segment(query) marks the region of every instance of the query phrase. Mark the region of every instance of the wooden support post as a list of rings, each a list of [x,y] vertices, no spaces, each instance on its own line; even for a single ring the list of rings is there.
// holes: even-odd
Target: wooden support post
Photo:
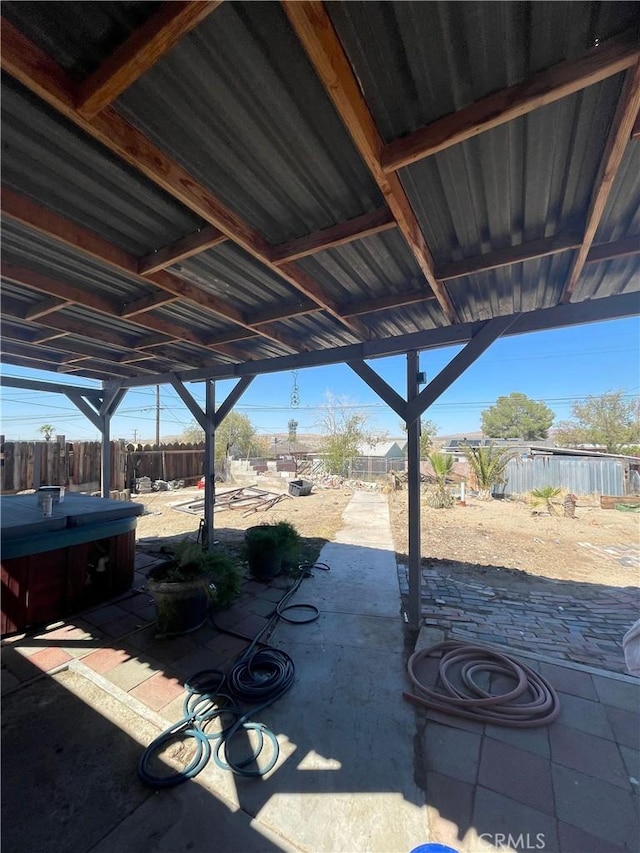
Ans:
[[[412,630],[419,630],[421,618],[421,534],[420,479],[420,420],[419,416],[412,421],[406,421],[408,446],[408,541],[409,563],[409,600],[408,613],[409,625]],[[418,376],[419,368],[419,356],[417,350],[407,352],[407,410],[419,392]]]
[[[204,473],[205,481],[204,520],[205,524],[203,534],[203,545],[208,551],[213,547],[214,535],[215,474],[215,382],[206,379],[205,386],[205,416],[206,422],[205,439]]]

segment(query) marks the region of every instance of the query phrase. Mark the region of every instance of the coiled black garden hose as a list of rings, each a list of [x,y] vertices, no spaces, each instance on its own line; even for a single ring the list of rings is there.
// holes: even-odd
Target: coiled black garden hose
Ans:
[[[262,777],[275,766],[279,755],[279,745],[275,734],[262,723],[252,722],[250,718],[276,701],[292,686],[295,676],[295,666],[288,653],[261,642],[262,635],[269,635],[280,619],[293,624],[306,624],[319,618],[319,609],[312,604],[288,604],[304,578],[311,576],[311,569],[330,570],[325,563],[301,564],[299,577],[278,602],[271,617],[232,666],[228,676],[219,669],[204,670],[190,677],[185,684],[186,695],[183,704],[183,718],[166,729],[145,749],[138,762],[138,775],[145,784],[155,788],[173,787],[195,777],[205,767],[212,755],[217,766],[243,776]],[[195,740],[195,754],[187,766],[176,772],[160,776],[152,770],[152,757],[172,742],[187,738]],[[230,756],[230,743],[240,731],[252,731],[257,742],[252,753],[238,761]],[[259,768],[257,762],[266,742],[271,745],[271,758]],[[310,616],[295,619],[291,614],[295,610],[309,612]],[[243,711],[236,702],[253,705],[249,711]],[[213,732],[208,731],[215,720],[222,728]],[[219,629],[236,636],[244,636],[229,630]]]

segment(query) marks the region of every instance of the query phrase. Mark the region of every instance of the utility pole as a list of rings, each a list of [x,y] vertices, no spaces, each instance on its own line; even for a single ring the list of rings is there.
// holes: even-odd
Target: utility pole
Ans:
[[[160,385],[156,385],[156,447],[160,448],[159,447],[160,443]]]

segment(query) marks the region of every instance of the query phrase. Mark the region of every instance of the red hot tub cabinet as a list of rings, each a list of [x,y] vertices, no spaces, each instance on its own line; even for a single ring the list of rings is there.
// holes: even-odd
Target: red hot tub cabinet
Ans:
[[[143,512],[143,505],[75,494],[67,494],[62,503],[54,503],[51,517],[43,517],[37,494],[4,496],[0,497],[2,610],[0,628],[3,635],[63,618],[127,590],[132,584],[134,571],[136,518]]]

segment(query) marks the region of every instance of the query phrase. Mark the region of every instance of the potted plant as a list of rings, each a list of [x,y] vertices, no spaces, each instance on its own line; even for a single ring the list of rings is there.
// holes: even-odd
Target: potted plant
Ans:
[[[210,604],[214,599],[220,608],[228,607],[239,592],[242,576],[240,570],[228,556],[219,551],[205,551],[201,545],[191,540],[184,539],[170,551],[171,558],[153,569],[149,576],[148,589],[155,603],[158,636],[168,637],[184,634],[199,629],[206,620]]]
[[[284,567],[293,564],[298,560],[300,549],[300,536],[295,528],[290,522],[281,521],[274,524],[264,524],[248,528],[245,533],[246,556],[251,574],[255,577],[266,579],[274,577],[280,573]]]

